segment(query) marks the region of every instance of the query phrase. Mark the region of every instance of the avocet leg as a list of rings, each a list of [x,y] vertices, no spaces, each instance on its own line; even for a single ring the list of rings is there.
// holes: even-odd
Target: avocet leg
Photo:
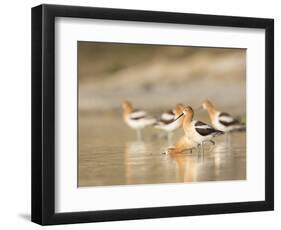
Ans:
[[[198,144],[197,146],[198,156],[201,152],[200,147],[200,144]]]
[[[142,130],[141,129],[137,129],[137,140],[140,141],[142,140]]]
[[[170,132],[169,131],[167,136],[168,138],[168,145],[172,145],[172,133]]]
[[[200,145],[201,149],[201,153],[204,154],[204,145],[203,147],[204,142],[203,141]]]

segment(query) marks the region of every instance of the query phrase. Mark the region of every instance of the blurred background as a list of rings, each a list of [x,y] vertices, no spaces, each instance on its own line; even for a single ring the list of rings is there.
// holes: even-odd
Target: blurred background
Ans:
[[[246,49],[189,47],[131,44],[122,44],[87,42],[78,42],[79,113],[79,143],[78,186],[94,186],[146,184],[209,181],[232,180],[246,180],[246,133],[238,133],[233,135],[231,144],[226,143],[223,136],[216,138],[216,145],[212,147],[208,146],[203,158],[196,153],[191,155],[183,153],[173,157],[161,154],[170,146],[164,133],[151,127],[144,129],[144,141],[136,141],[136,132],[127,126],[123,120],[121,103],[125,100],[131,101],[136,108],[143,109],[157,118],[163,112],[174,108],[178,102],[197,108],[207,97],[213,102],[218,110],[225,111],[241,118],[245,121],[246,109]],[[211,124],[206,112],[195,110],[195,118]],[[173,137],[173,145],[184,135],[183,129],[179,128]]]
[[[180,102],[194,106],[198,106],[203,100],[207,98],[214,102],[217,106],[224,110],[239,114],[245,114],[246,106],[246,49],[240,49],[208,48],[198,47],[185,47],[152,45],[130,44],[121,44],[86,42],[79,42],[79,107],[80,111],[105,112],[120,110],[120,105],[124,99],[130,100],[138,107],[150,110],[161,110],[175,105],[175,103]]]

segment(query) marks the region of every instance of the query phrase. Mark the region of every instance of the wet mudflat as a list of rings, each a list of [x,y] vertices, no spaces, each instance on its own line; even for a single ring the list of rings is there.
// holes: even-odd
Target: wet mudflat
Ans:
[[[191,153],[188,151],[172,156],[163,154],[169,145],[165,137],[165,133],[150,128],[145,130],[144,135],[144,139],[141,141],[136,140],[136,133],[125,125],[121,118],[116,118],[116,116],[109,116],[95,119],[91,113],[81,113],[79,119],[79,141],[78,164],[78,187],[121,185],[148,184],[171,183],[194,182],[236,180],[246,180],[246,132],[233,133],[229,138],[222,136],[215,139],[216,145],[208,144],[205,145],[204,154],[198,154],[196,150]],[[183,130],[178,130],[173,137],[175,143],[183,134]]]

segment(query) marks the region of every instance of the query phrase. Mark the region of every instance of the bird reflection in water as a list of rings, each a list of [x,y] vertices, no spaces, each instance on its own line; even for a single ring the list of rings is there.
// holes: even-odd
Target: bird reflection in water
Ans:
[[[134,177],[135,179],[135,175],[136,171],[135,169],[139,163],[140,165],[143,160],[141,159],[143,155],[145,155],[147,151],[146,143],[143,141],[129,141],[131,142],[126,142],[125,147],[125,152],[124,150],[125,158],[124,157],[125,164],[125,168],[126,174],[125,172],[127,184],[132,184],[136,183]]]
[[[183,182],[190,182],[209,181],[224,180],[230,177],[234,173],[234,170],[230,170],[232,164],[235,170],[238,166],[235,159],[235,153],[239,154],[238,150],[230,148],[228,144],[223,141],[224,137],[223,136],[218,138],[215,145],[207,142],[203,145],[205,149],[204,154],[198,152],[197,143],[192,142],[185,135],[178,139],[180,140],[172,147],[167,148],[162,140],[154,141],[129,141],[125,142],[123,159],[124,161],[123,167],[124,165],[125,184],[153,184]],[[241,173],[237,174],[237,177],[243,178],[243,167]],[[165,155],[159,154],[165,151]]]
[[[148,184],[167,183],[171,183],[171,181],[180,182],[180,181],[176,179],[176,166],[172,159],[168,156],[165,157],[161,154],[159,154],[159,150],[161,143],[148,142],[136,141],[132,141],[127,143],[126,141],[124,155],[125,153],[124,162],[126,173],[126,180],[127,184]]]
[[[205,176],[211,179],[209,180],[213,180],[220,177],[222,166],[225,162],[221,159],[223,154],[225,154],[225,149],[227,148],[227,144],[221,142],[216,145],[209,143],[205,143],[205,154],[198,154],[196,144],[192,143],[184,135],[175,146],[167,149],[166,152],[169,156],[176,164],[176,180],[180,182],[194,182],[203,180]],[[209,170],[214,167],[214,173],[213,170]],[[216,154],[209,154],[214,152]]]
[[[192,156],[192,152],[197,145],[195,142],[193,142],[184,135],[185,136],[181,137],[174,147],[171,147],[167,149],[165,153],[169,155],[174,162],[176,162],[177,169],[176,176],[177,181],[186,182],[190,182],[196,180],[197,174],[197,164],[194,164],[194,156]]]

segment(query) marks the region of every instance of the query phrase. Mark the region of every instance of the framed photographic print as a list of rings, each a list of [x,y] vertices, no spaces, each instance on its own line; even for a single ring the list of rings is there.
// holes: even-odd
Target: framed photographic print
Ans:
[[[32,9],[32,221],[42,225],[185,216],[273,210],[274,205],[274,23],[272,19],[161,12],[85,7],[49,5],[40,5]]]

